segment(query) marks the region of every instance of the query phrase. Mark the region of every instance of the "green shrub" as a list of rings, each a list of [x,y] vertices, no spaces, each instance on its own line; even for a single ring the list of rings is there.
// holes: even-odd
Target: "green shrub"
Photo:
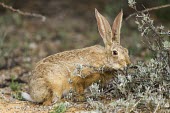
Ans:
[[[118,93],[114,95],[122,95],[124,96],[120,99],[111,103],[112,106],[114,106],[114,111],[117,112],[121,110],[125,112],[137,112],[142,111],[149,112],[169,112],[170,104],[170,71],[170,42],[160,34],[165,31],[163,26],[154,27],[154,22],[151,18],[150,20],[149,14],[138,12],[135,5],[137,3],[133,0],[129,0],[130,7],[131,7],[137,11],[136,20],[136,24],[138,25],[138,29],[143,37],[144,44],[146,45],[153,55],[154,57],[148,61],[144,62],[140,61],[130,66],[131,68],[136,67],[132,69],[128,68],[126,73],[123,77],[121,73],[112,83],[116,84],[118,89],[115,89],[115,91],[118,90]]]
[[[49,113],[65,113],[67,107],[67,103],[60,103],[59,105],[55,106],[51,112]]]
[[[9,86],[10,86],[10,87],[13,92],[11,92],[12,97],[18,99],[18,100],[22,100],[23,99],[21,95],[21,86],[16,80],[15,82],[16,79],[13,75],[11,78],[11,82]]]
[[[113,113],[121,112],[125,113],[136,112],[134,113],[143,112],[147,112],[145,113],[151,112],[155,113],[159,112],[162,113],[166,113],[170,112],[170,43],[166,38],[168,34],[166,35],[162,35],[163,32],[169,33],[165,31],[163,26],[158,26],[157,28],[154,24],[154,21],[150,18],[148,12],[147,14],[140,12],[136,9],[136,4],[135,0],[129,0],[129,3],[128,1],[130,7],[136,10],[137,15],[136,16],[136,22],[134,22],[138,25],[138,29],[141,33],[141,36],[143,36],[143,41],[146,46],[150,51],[153,56],[151,59],[145,62],[143,61],[139,61],[135,64],[133,64],[127,68],[125,73],[121,73],[116,77],[114,79],[109,89],[111,89],[112,97],[117,97],[119,98],[115,100],[110,103],[111,104],[104,105],[100,102],[97,102],[89,101],[89,104],[94,108],[98,110],[100,108],[101,113],[102,112],[115,112]],[[98,103],[96,104],[93,103]]]

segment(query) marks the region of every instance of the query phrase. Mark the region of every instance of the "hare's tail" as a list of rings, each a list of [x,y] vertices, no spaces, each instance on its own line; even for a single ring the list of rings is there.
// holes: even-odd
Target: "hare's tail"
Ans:
[[[24,92],[22,92],[21,95],[25,100],[29,101],[34,102],[34,101],[28,93]]]

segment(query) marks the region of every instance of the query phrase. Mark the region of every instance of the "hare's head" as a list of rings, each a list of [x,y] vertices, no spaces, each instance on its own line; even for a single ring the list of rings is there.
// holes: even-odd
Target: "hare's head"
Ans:
[[[108,62],[107,62],[106,66],[117,70],[118,69],[122,69],[128,65],[129,63],[130,65],[130,59],[128,54],[128,50],[120,45],[120,32],[122,20],[123,15],[123,11],[120,12],[115,19],[113,23],[112,30],[109,23],[104,16],[102,16],[95,8],[95,14],[97,21],[98,29],[100,34],[103,39],[105,46],[106,53]]]

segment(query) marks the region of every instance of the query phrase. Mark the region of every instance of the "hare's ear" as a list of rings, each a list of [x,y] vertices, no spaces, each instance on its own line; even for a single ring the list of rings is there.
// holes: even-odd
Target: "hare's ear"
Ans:
[[[112,30],[113,34],[113,38],[112,41],[120,44],[120,33],[122,21],[123,13],[122,9],[115,19],[113,23]]]
[[[109,23],[104,16],[101,15],[97,10],[98,9],[95,9],[95,13],[96,19],[97,20],[98,30],[100,34],[103,39],[105,46],[106,49],[109,49],[112,43],[112,38],[113,34],[112,36],[112,31]]]

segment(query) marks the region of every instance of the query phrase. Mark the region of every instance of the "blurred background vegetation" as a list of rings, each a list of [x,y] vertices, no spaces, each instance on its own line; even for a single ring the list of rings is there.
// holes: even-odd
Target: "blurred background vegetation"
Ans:
[[[97,26],[94,14],[94,9],[97,8],[101,14],[102,14],[112,23],[115,17],[122,8],[124,12],[124,19],[129,15],[134,12],[128,5],[128,0],[63,0],[10,0],[0,0],[0,2],[4,3],[16,9],[26,12],[31,12],[41,14],[47,17],[46,21],[42,21],[38,18],[23,16],[14,12],[12,12],[7,9],[0,7],[0,70],[7,70],[11,69],[11,72],[8,73],[11,77],[12,75],[17,77],[22,75],[25,73],[30,71],[34,63],[47,56],[61,51],[68,50],[90,46],[97,44],[103,44],[102,38],[98,35]],[[130,52],[131,57],[133,62],[138,59],[146,59],[151,56],[148,51],[146,47],[142,43],[140,34],[137,29],[137,25],[135,23],[135,18],[133,17],[123,22],[121,34],[121,42],[123,46],[128,48]],[[155,10],[150,12],[151,18],[154,19],[155,24],[165,26],[165,29],[168,30],[170,23],[170,8],[162,8],[164,9]],[[138,9],[143,10],[145,5],[146,9],[147,8],[163,5],[170,3],[170,0],[136,0]],[[21,74],[9,74],[14,71]],[[26,81],[28,79],[20,78]],[[17,67],[17,69],[13,68]]]

